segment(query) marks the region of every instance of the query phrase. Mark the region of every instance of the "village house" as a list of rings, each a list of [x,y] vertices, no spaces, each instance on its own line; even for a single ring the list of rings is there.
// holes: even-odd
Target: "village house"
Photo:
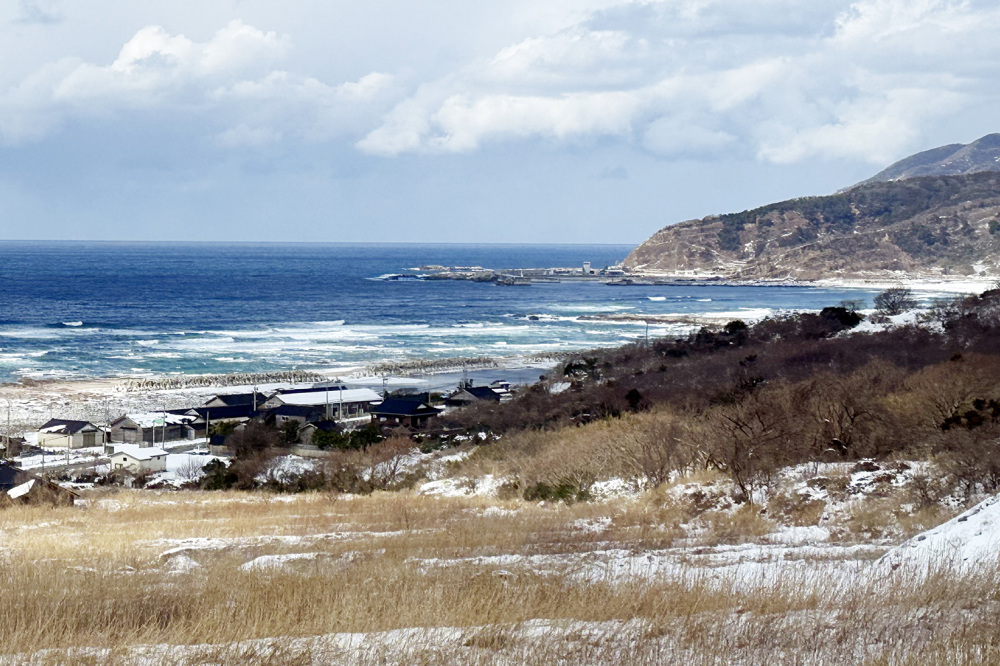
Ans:
[[[115,451],[111,456],[111,471],[126,470],[134,473],[166,471],[167,467],[167,452],[157,447],[142,447],[130,445],[115,446]]]
[[[109,442],[116,443],[150,445],[171,441],[193,439],[198,435],[197,421],[199,417],[194,410],[176,410],[170,411],[123,415],[109,425]]]
[[[266,394],[256,391],[250,393],[224,394],[215,395],[201,406],[204,407],[213,408],[217,407],[250,406],[255,411],[262,406],[268,397]]]
[[[460,407],[484,400],[486,401],[501,402],[502,394],[493,388],[488,386],[473,386],[467,382],[445,398],[445,405],[449,407]]]
[[[290,422],[295,422],[302,426],[308,423],[322,420],[324,416],[324,408],[305,405],[289,405],[285,404],[266,411],[265,422],[272,422],[276,427],[281,428]]]
[[[45,448],[79,448],[99,446],[103,443],[103,431],[97,426],[87,421],[82,421],[58,419],[51,419],[38,430],[37,441],[38,446]]]
[[[274,409],[285,405],[319,408],[323,416],[328,419],[341,421],[358,420],[367,420],[373,404],[382,401],[382,396],[370,389],[348,389],[341,387],[329,387],[319,389],[286,391],[276,393],[263,404],[265,409]]]
[[[425,427],[430,419],[438,415],[441,410],[432,406],[425,401],[402,398],[388,398],[371,410],[372,422],[382,425],[396,425],[410,427],[415,429]]]
[[[252,403],[247,403],[228,406],[198,407],[187,410],[177,410],[177,412],[191,413],[195,415],[194,420],[190,423],[199,437],[205,436],[208,429],[221,423],[227,423],[244,424],[252,419],[264,415],[259,403],[255,409]]]

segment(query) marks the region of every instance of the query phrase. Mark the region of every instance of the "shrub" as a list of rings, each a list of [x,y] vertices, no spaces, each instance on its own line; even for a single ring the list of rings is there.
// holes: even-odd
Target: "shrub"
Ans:
[[[226,444],[238,459],[253,456],[263,451],[285,445],[285,441],[281,432],[262,423],[251,421],[241,428],[235,431],[226,438]]]
[[[530,501],[562,501],[568,503],[576,501],[585,501],[590,499],[590,490],[589,485],[567,480],[554,484],[540,482],[532,485],[524,490],[524,499]]]
[[[338,432],[318,430],[313,434],[312,443],[322,450],[332,449],[355,450],[361,450],[384,440],[377,426],[369,424],[364,427],[356,430],[345,432]]]

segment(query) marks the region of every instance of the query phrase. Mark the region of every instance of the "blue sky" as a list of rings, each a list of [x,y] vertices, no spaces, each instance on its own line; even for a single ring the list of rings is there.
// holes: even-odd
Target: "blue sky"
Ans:
[[[1000,129],[996,112],[1000,86],[1000,8],[991,0],[576,0],[476,2],[457,0],[275,3],[252,0],[75,0],[8,0],[0,15],[0,239],[514,242],[640,242],[666,224],[804,195],[825,194],[862,179],[902,156],[945,143],[967,142]]]

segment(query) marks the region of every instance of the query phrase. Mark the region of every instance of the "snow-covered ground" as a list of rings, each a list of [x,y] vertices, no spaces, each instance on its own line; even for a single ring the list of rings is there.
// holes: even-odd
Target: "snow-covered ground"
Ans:
[[[967,569],[1000,560],[1000,496],[993,496],[958,516],[941,525],[916,536],[889,551],[879,560],[879,564],[894,570],[901,568],[927,574],[942,569]]]

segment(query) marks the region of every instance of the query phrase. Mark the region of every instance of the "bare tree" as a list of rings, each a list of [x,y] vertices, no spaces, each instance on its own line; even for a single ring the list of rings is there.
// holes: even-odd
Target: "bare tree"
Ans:
[[[370,479],[373,486],[378,489],[387,489],[397,483],[405,470],[405,463],[413,448],[413,442],[407,438],[397,437],[392,437],[368,448],[370,463]]]
[[[638,476],[644,478],[649,487],[654,488],[670,480],[672,474],[690,467],[692,463],[692,453],[687,444],[684,429],[680,421],[670,415],[659,413],[636,419],[632,426],[624,430],[621,436],[621,442],[606,454],[618,457]]]
[[[748,503],[753,503],[753,492],[762,485],[766,485],[775,471],[792,453],[788,448],[788,401],[786,391],[756,391],[728,404],[719,405],[706,414],[703,433],[708,465],[728,474]]]
[[[176,475],[180,480],[189,482],[196,481],[204,474],[203,470],[204,464],[198,457],[192,456],[188,456],[187,460],[182,463],[176,471]]]
[[[874,303],[877,310],[882,314],[888,316],[894,316],[913,309],[917,304],[910,289],[905,287],[892,287],[882,292],[875,296]]]

